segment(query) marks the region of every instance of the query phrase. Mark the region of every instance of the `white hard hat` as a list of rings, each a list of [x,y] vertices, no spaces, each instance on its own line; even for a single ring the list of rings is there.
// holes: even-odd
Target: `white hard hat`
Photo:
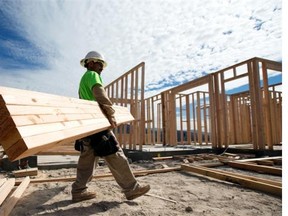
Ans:
[[[81,60],[80,63],[84,68],[85,66],[86,60],[92,59],[97,60],[101,60],[99,61],[103,62],[103,67],[106,67],[107,66],[107,62],[105,61],[104,56],[99,53],[95,51],[91,51],[89,52],[88,52],[84,59]]]

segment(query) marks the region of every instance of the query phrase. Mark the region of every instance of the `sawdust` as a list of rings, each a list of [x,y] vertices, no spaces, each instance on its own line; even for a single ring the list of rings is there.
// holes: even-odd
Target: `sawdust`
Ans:
[[[59,182],[31,183],[25,191],[23,195],[11,213],[12,216],[32,215],[71,216],[87,215],[116,216],[150,216],[201,215],[213,216],[226,215],[243,215],[247,216],[264,215],[271,215],[275,216],[282,215],[282,200],[281,198],[260,192],[244,188],[238,185],[213,179],[182,171],[146,175],[137,178],[140,183],[151,185],[150,195],[146,195],[132,201],[127,201],[121,192],[120,188],[112,178],[98,179],[94,179],[89,184],[89,189],[97,193],[97,198],[90,200],[77,203],[71,203],[71,186],[72,182]],[[74,167],[69,169],[45,170],[39,170],[37,178],[71,177],[75,176],[76,170]],[[163,163],[169,167],[178,165],[165,162],[143,162],[141,163],[130,164],[133,170],[153,169],[161,168]],[[96,168],[96,173],[105,173],[109,172],[108,167],[104,165]]]

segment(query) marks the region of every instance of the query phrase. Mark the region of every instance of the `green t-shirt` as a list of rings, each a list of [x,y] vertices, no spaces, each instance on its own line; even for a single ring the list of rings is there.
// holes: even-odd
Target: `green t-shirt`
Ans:
[[[96,72],[88,70],[87,70],[83,76],[82,76],[79,87],[79,96],[81,99],[90,100],[94,100],[95,102],[95,99],[93,95],[93,91],[92,88],[97,84],[101,85],[102,87],[102,79],[100,75]]]

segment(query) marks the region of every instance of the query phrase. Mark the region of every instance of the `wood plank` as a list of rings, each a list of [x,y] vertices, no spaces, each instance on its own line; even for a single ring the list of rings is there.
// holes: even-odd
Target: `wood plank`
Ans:
[[[29,94],[24,95],[20,93],[16,94],[4,93],[0,91],[0,93],[2,96],[4,100],[7,105],[20,105],[33,106],[62,107],[73,107],[84,108],[91,105],[92,104],[96,102],[85,100],[80,100],[77,98],[66,97],[54,95],[38,95],[37,91],[36,94],[34,96],[35,92],[29,92]]]
[[[263,85],[263,93],[264,93],[262,102],[263,106],[263,113],[265,126],[264,130],[265,134],[265,138],[266,144],[268,144],[269,149],[272,150],[273,150],[272,133],[272,128],[273,128],[272,124],[271,113],[271,109],[269,101],[271,100],[270,97],[268,79],[268,77],[266,65],[267,64],[263,63],[262,66]]]
[[[255,158],[242,159],[235,161],[238,162],[253,162],[263,160],[282,160],[282,156],[277,156],[273,157],[269,157]]]
[[[1,206],[3,202],[9,194],[13,188],[15,184],[15,178],[11,178],[7,180],[6,180],[0,188],[0,204]]]
[[[173,159],[173,156],[169,156],[165,157],[155,157],[151,158],[155,161],[157,161],[168,160]]]
[[[222,173],[212,170],[208,168],[199,167],[195,166],[181,165],[181,169],[185,171],[194,172],[194,173],[202,175],[207,176],[221,180],[239,184],[242,186],[252,189],[261,191],[269,193],[274,195],[281,196],[282,194],[282,187],[276,186],[261,182],[257,182],[252,180],[239,177],[235,177],[235,176]]]
[[[18,127],[18,130],[22,137],[23,138],[46,133],[54,132],[56,131],[67,130],[78,127],[85,127],[91,125],[93,125],[101,127],[101,125],[109,123],[107,119],[106,118],[102,118],[99,116],[98,118],[82,120],[72,121],[63,122],[59,122],[47,124],[41,124],[25,126]]]
[[[264,161],[259,160],[261,161],[257,161],[255,162],[259,165],[271,166],[274,166],[274,162],[269,160],[262,160]]]
[[[226,163],[231,167],[238,168],[253,171],[264,173],[271,174],[275,175],[282,176],[282,169],[278,168],[265,166],[261,165],[256,165],[240,162],[233,162],[231,161]]]
[[[18,201],[21,197],[25,190],[28,186],[30,182],[30,178],[27,176],[21,183],[9,198],[4,203],[0,210],[0,215],[3,216],[8,216],[11,212]]]
[[[217,167],[225,165],[224,164],[220,162],[216,162],[212,163],[211,162],[207,163],[199,164],[199,166],[204,167],[208,167],[206,168],[213,167]]]
[[[199,92],[196,92],[196,98],[197,98],[196,100],[197,104],[196,111],[197,131],[197,135],[198,135],[197,137],[199,145],[202,145],[202,125],[201,125],[203,120],[201,115],[201,111],[200,98]]]
[[[282,159],[271,159],[274,163],[276,165],[282,165]]]
[[[181,170],[181,167],[173,167],[169,168],[160,169],[148,170],[144,170],[132,171],[135,177],[140,176],[152,174],[164,173],[168,172],[179,171]],[[31,179],[30,182],[33,183],[41,183],[54,182],[58,182],[65,181],[63,182],[70,181],[75,181],[76,179],[76,177],[74,176],[72,177],[67,177],[53,178]],[[114,176],[109,172],[110,173],[101,174],[97,174],[93,176],[93,179],[108,178],[110,178]],[[22,182],[16,180],[15,186],[16,185],[18,185]]]
[[[216,171],[222,173],[239,177],[252,180],[254,181],[261,182],[277,186],[282,187],[282,182],[266,179],[255,177],[250,175],[246,175],[233,172],[231,172],[223,170],[218,169],[214,171]]]
[[[12,116],[13,122],[14,120],[15,125],[20,126],[25,126],[39,124],[45,124],[59,122],[64,122],[64,123],[68,121],[83,120],[96,118],[100,115],[99,114],[91,113],[86,113],[84,114],[62,114],[56,115],[42,114],[38,115],[34,114],[29,115],[17,116]]]
[[[277,71],[282,72],[282,63],[278,62],[274,62],[266,61],[266,65],[267,69],[269,69]]]
[[[29,169],[24,169],[20,170],[12,171],[12,174],[16,177],[20,177],[33,176],[37,176],[38,174],[38,168],[27,168]]]
[[[16,105],[6,105],[7,109],[12,116],[17,115],[34,115],[49,114],[53,115],[66,114],[76,114],[95,113],[101,113],[101,112],[100,108],[96,102],[95,103],[95,104],[87,108],[68,107],[44,106],[36,106]]]
[[[8,180],[6,178],[2,178],[1,180],[0,178],[0,187]]]
[[[76,98],[62,96],[56,95],[40,92],[26,90],[13,88],[3,87],[0,86],[0,95],[4,96],[4,101],[7,101],[6,105],[7,104],[22,105],[47,106],[51,105],[52,106],[69,107],[73,107],[71,103],[76,105],[78,107],[82,105],[88,105],[95,104],[95,102]]]

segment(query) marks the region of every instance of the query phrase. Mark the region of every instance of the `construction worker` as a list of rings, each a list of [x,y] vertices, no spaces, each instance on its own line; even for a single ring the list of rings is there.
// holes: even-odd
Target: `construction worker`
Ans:
[[[112,131],[110,129],[80,140],[74,144],[76,149],[81,151],[77,167],[77,175],[76,180],[72,185],[72,201],[77,202],[94,198],[96,197],[96,193],[87,190],[87,183],[91,181],[94,170],[94,166],[98,164],[99,157],[103,157],[116,181],[121,188],[127,199],[128,200],[132,200],[147,193],[150,189],[150,185],[140,186],[140,185],[135,178],[130,168],[129,163]],[[81,79],[79,87],[79,97],[82,99],[97,101],[103,112],[111,124],[111,128],[117,127],[117,123],[114,116],[114,110],[111,102],[106,93],[102,82],[101,73],[107,65],[103,55],[95,51],[90,51],[80,62],[81,65],[87,69],[87,70]],[[107,151],[106,145],[110,146]]]

